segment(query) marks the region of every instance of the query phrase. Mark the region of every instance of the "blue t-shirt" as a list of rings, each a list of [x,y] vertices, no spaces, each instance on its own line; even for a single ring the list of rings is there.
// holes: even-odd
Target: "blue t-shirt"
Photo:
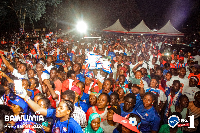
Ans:
[[[34,97],[34,91],[29,89],[26,89],[32,93],[32,96],[30,97],[33,101]]]
[[[116,56],[114,52],[110,52],[109,50],[108,56],[111,56],[112,61],[115,56]]]
[[[68,125],[68,120],[64,121],[65,122],[60,122],[60,120],[57,121],[54,125],[52,129],[52,132],[55,133],[83,133],[81,126],[72,118],[69,119],[69,123]]]
[[[78,106],[78,102],[74,104],[76,105],[75,106],[80,107],[85,113],[86,113],[88,109],[88,105],[84,102],[83,101],[79,101],[79,106]]]
[[[81,98],[82,101],[87,104],[87,107],[90,103],[89,102],[89,94],[83,92],[83,94]]]
[[[79,73],[81,74],[77,74],[76,77],[78,80],[84,83],[85,83],[85,79],[83,74]]]
[[[64,63],[64,60],[60,60],[59,57],[59,55],[57,55],[57,59],[55,63]],[[59,65],[56,65],[57,68],[59,68]]]
[[[134,110],[130,112],[126,112],[123,110],[124,104],[125,103],[121,103],[120,105],[121,111],[121,116],[124,117],[131,113],[133,113]]]
[[[74,54],[72,53],[68,53],[66,54],[70,57],[70,61],[72,61],[73,57]]]
[[[68,120],[64,121],[65,122],[60,122],[60,121],[58,118],[57,120],[54,124],[52,130],[53,133],[83,133],[83,132],[80,125],[72,118],[70,118],[69,121],[69,126],[68,124]],[[46,117],[49,117],[56,118],[55,114],[56,110],[57,109],[47,109],[47,113]]]
[[[160,122],[160,118],[154,107],[151,108],[147,110],[148,109],[145,109],[143,104],[141,101],[141,103],[138,107],[134,108],[134,109],[133,113],[138,115],[139,117],[140,115],[141,120],[140,131],[143,133],[148,133],[152,131],[158,131],[159,129]]]

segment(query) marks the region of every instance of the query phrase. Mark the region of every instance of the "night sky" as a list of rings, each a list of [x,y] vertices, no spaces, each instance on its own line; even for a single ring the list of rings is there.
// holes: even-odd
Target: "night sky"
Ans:
[[[73,28],[73,25],[78,19],[83,18],[89,25],[91,29],[97,28],[99,29],[103,29],[111,25],[112,25],[118,18],[125,29],[131,29],[135,27],[142,19],[150,29],[159,29],[165,25],[170,19],[174,27],[181,31],[185,28],[195,29],[196,26],[197,28],[198,20],[200,24],[200,11],[199,0],[85,0],[64,0],[61,6],[66,9],[61,12],[65,16],[57,20],[59,28],[63,29],[69,25]],[[12,29],[18,29],[18,24],[13,12],[9,12],[7,17],[3,18],[5,19],[4,23],[0,24],[0,30],[5,31],[12,31]],[[41,20],[35,23],[35,28],[40,28],[44,27],[44,16]]]

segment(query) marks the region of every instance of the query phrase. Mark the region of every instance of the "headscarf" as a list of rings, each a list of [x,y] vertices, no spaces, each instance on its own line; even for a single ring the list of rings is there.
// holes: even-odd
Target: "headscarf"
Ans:
[[[97,97],[97,99],[100,94],[100,93],[95,92],[91,92],[90,95],[93,95]]]
[[[99,129],[96,131],[94,131],[91,126],[92,119],[93,120],[97,118],[100,118],[100,122],[101,120],[101,119],[100,115],[97,113],[92,113],[89,117],[88,124],[86,128],[85,129],[85,133],[103,133],[103,130],[100,126]]]

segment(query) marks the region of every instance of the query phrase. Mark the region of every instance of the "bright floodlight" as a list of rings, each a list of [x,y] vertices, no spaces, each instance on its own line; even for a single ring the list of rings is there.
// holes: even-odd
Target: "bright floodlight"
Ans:
[[[87,26],[85,22],[81,21],[79,22],[78,22],[76,27],[79,32],[82,33],[86,32],[87,28]]]

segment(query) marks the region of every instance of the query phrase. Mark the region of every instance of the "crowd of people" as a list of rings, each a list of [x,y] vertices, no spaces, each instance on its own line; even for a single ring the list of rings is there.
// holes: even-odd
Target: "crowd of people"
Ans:
[[[140,37],[136,36],[126,39],[121,39],[116,35],[106,35],[104,40],[93,40],[89,42],[84,40],[80,41],[74,41],[73,38],[57,37],[52,33],[47,35],[39,36],[39,39],[29,39],[25,36],[24,40],[15,42],[11,40],[9,45],[0,49],[0,74],[1,78],[0,95],[0,113],[0,131],[9,133],[22,132],[37,133],[35,132],[72,133],[131,133],[135,132],[150,133],[196,133],[200,132],[199,128],[200,104],[200,49],[191,53],[177,49],[172,49],[172,53],[165,45],[166,42],[173,45],[173,42],[165,38],[157,37]],[[180,120],[185,119],[173,127],[169,123],[168,118],[171,116],[177,116]],[[45,119],[41,121],[36,120],[24,119],[29,116],[34,116],[36,112]],[[189,128],[190,120],[194,120],[194,128]],[[20,118],[14,120],[4,121],[7,116],[10,118]],[[33,128],[38,124],[40,128]],[[194,119],[189,118],[194,114]]]

